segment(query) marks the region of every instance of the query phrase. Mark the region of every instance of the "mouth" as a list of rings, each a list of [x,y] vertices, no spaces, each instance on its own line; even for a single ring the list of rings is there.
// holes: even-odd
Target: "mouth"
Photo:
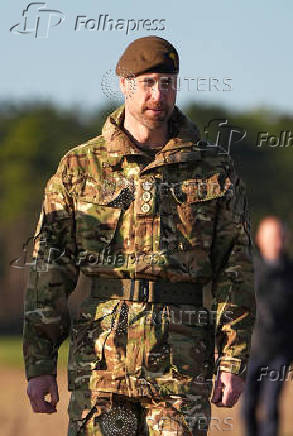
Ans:
[[[163,108],[154,108],[148,107],[147,106],[146,111],[153,114],[161,114],[165,112]]]

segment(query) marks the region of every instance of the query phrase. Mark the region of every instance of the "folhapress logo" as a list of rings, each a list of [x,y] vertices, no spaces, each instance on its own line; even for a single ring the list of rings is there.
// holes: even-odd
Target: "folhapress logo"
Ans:
[[[22,14],[24,18],[22,22],[15,25],[10,28],[11,32],[19,34],[34,34],[35,38],[48,38],[49,31],[51,27],[55,27],[62,23],[65,18],[63,13],[58,10],[48,9],[46,3],[37,2],[33,2],[28,5],[26,9],[24,9]]]

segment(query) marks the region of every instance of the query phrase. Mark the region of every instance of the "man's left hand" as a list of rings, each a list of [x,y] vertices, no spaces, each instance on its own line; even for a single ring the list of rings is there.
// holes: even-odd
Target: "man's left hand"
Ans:
[[[231,373],[223,372],[219,371],[215,384],[213,395],[211,401],[213,403],[218,407],[232,407],[235,405],[244,389],[245,383],[243,379],[239,376]]]

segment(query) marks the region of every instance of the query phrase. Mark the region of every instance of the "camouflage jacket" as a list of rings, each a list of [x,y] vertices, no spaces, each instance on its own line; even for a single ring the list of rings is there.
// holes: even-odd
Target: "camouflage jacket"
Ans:
[[[46,186],[43,207],[35,236],[34,255],[35,263],[30,272],[25,301],[24,352],[27,378],[45,374],[55,374],[58,348],[69,332],[70,322],[67,307],[67,298],[75,288],[80,271],[89,276],[95,292],[85,301],[79,318],[73,321],[69,368],[69,389],[76,389],[84,387],[126,393],[130,386],[137,392],[137,380],[143,380],[169,392],[187,392],[194,377],[207,376],[213,366],[214,336],[217,343],[220,369],[238,374],[244,374],[250,346],[250,337],[254,320],[254,307],[253,274],[247,205],[244,186],[235,173],[231,158],[216,147],[198,146],[198,132],[194,124],[175,107],[170,122],[170,140],[153,158],[132,143],[121,127],[124,115],[124,105],[108,116],[101,135],[71,150],[63,157],[57,170]],[[201,294],[209,285],[216,309],[216,326],[202,328],[196,320],[188,323],[183,320],[180,326],[167,320],[166,313],[178,316],[180,308],[194,309],[196,305],[147,303],[103,297],[103,283],[117,283],[123,279],[165,280],[173,284],[171,292],[180,294],[182,282],[194,284],[194,294]],[[141,324],[150,314],[162,317],[160,323]]]

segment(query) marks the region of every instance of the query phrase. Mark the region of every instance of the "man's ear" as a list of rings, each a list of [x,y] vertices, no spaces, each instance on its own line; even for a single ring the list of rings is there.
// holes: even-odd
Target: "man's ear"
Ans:
[[[127,92],[126,85],[126,78],[124,77],[120,77],[119,79],[119,83],[120,89],[124,96],[126,97]]]
[[[135,78],[131,78],[121,77],[119,79],[119,83],[120,89],[126,99],[131,97],[135,91],[136,81],[135,83]]]

